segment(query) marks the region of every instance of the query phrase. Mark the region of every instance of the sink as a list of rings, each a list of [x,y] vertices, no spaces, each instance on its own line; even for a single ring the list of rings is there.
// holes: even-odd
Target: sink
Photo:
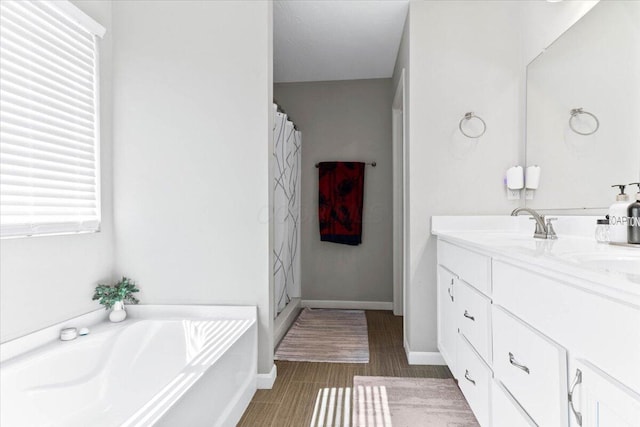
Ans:
[[[633,254],[623,255],[619,254],[597,253],[575,255],[571,257],[574,261],[588,264],[589,267],[593,268],[606,270],[611,272],[615,272],[637,276],[640,276],[640,249],[637,255]]]
[[[482,243],[488,243],[494,245],[498,245],[502,246],[534,242],[539,241],[546,241],[543,239],[534,239],[532,234],[526,234],[511,232],[483,231],[474,231],[470,232],[464,232],[465,238],[475,240]]]

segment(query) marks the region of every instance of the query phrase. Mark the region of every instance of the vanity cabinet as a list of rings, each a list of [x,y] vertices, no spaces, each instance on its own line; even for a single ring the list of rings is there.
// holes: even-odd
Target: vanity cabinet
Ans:
[[[640,427],[640,307],[597,284],[563,271],[551,271],[519,259],[511,259],[508,253],[483,252],[481,248],[438,235],[438,347],[481,426],[608,427]]]

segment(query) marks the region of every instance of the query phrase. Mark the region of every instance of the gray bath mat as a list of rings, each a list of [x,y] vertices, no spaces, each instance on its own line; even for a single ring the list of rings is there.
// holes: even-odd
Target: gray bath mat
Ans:
[[[275,355],[275,360],[344,363],[369,363],[369,348],[366,317],[364,311],[357,310],[311,309],[305,308],[279,345]]]
[[[380,377],[367,377],[355,376],[354,380],[353,395],[353,427],[407,427],[418,426],[441,427],[478,427],[479,425],[461,392],[452,379],[410,378]]]

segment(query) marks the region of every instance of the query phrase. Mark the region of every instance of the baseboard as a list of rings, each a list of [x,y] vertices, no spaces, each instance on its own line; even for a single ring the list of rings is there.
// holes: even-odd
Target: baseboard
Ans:
[[[257,389],[271,389],[277,377],[277,368],[274,363],[271,370],[268,374],[257,374],[257,381],[256,383]]]
[[[354,301],[332,300],[302,300],[302,307],[317,308],[342,309],[378,310],[393,310],[393,302],[365,301]]]
[[[409,365],[447,365],[445,361],[440,352],[423,352],[411,351],[406,341],[404,343],[404,347],[408,362]]]

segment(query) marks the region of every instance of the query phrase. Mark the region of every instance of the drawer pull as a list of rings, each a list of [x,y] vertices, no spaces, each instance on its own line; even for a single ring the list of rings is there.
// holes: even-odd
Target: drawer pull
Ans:
[[[517,368],[520,369],[528,374],[530,374],[530,371],[528,367],[517,362],[513,353],[509,352],[509,360],[510,364],[511,364]]]
[[[571,410],[575,416],[578,426],[582,426],[582,414],[575,409],[574,403],[573,396],[575,389],[578,385],[582,383],[582,373],[580,369],[576,369],[576,375],[572,384],[569,391],[568,398]]]
[[[475,320],[474,316],[472,316],[467,312],[469,311],[465,310],[463,316],[473,321],[475,321]]]
[[[476,381],[471,378],[468,370],[465,370],[465,372],[464,376],[467,381],[471,382],[474,386],[476,385]]]
[[[451,292],[451,288],[448,288],[448,293],[450,298],[453,303],[454,299],[454,298]]]

